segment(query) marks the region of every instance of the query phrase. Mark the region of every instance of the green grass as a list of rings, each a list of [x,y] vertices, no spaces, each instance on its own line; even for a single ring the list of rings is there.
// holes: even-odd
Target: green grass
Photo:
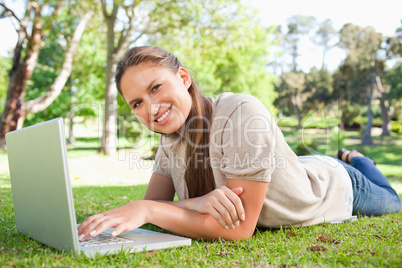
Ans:
[[[257,229],[253,237],[247,240],[206,242],[199,240],[193,241],[192,246],[131,254],[123,252],[109,256],[100,256],[90,259],[83,255],[73,256],[55,250],[16,232],[11,191],[8,170],[4,165],[7,156],[3,150],[0,154],[0,266],[5,267],[45,266],[58,267],[86,267],[90,266],[133,267],[211,267],[219,266],[228,267],[238,266],[243,267],[396,267],[402,267],[402,213],[385,215],[380,217],[362,217],[356,222],[340,224],[323,224],[295,229],[269,230]],[[84,173],[81,178],[74,184],[73,191],[77,216],[79,223],[89,216],[124,204],[132,200],[140,200],[144,194],[147,185],[129,185],[130,180],[118,186],[113,185],[114,181],[100,185],[92,185],[80,184],[80,180],[84,180]],[[402,134],[384,138],[374,137],[374,146],[360,146],[360,134],[356,132],[348,132],[345,147],[349,148],[353,147],[376,159],[378,167],[385,173],[394,177],[389,180],[402,198]],[[96,139],[90,138],[81,138],[81,147],[71,148],[68,153],[72,163],[83,162],[83,167],[87,167],[89,173],[95,174],[95,168],[90,165],[90,161],[112,162],[106,158],[97,156]],[[318,153],[334,155],[336,150],[327,146],[327,134],[324,130],[308,129],[297,131],[287,129],[283,132],[292,149],[305,138],[318,142]],[[144,228],[162,231],[159,227],[147,224]],[[330,243],[322,242],[320,237],[330,236]],[[124,167],[113,171],[113,173],[121,172]],[[323,251],[314,251],[315,247]]]
[[[0,195],[1,226],[0,231],[0,265],[11,267],[40,266],[69,266],[73,267],[92,266],[128,266],[132,267],[145,266],[161,267],[218,266],[230,267],[235,266],[251,267],[280,266],[284,267],[295,266],[323,266],[327,267],[340,266],[400,267],[402,256],[402,213],[386,215],[381,217],[364,217],[353,223],[337,224],[324,224],[296,229],[262,230],[257,230],[252,238],[247,240],[226,242],[227,241],[206,242],[199,240],[193,241],[192,246],[131,254],[123,252],[109,256],[101,256],[91,259],[83,255],[73,256],[57,251],[18,233],[15,227],[13,208],[10,188],[1,188]],[[88,216],[123,204],[132,200],[140,199],[145,191],[146,185],[119,187],[75,187],[73,191],[78,221],[82,221]],[[328,243],[319,240],[320,236],[330,236],[332,241]],[[159,227],[146,224],[145,228],[162,231]],[[325,251],[312,251],[313,246],[322,246]]]
[[[355,148],[359,151],[375,160],[379,169],[388,177],[393,177],[402,178],[402,134],[393,133],[393,135],[387,137],[373,136],[373,145],[369,146],[365,146],[361,145],[361,133],[357,131],[347,131],[342,133],[347,137],[344,141],[343,147],[351,149],[351,148]],[[339,148],[332,148],[329,144],[328,140],[330,135],[328,130],[318,129],[305,129],[295,130],[291,128],[283,128],[282,131],[287,142],[292,149],[295,149],[298,144],[304,141],[315,141],[318,145],[317,153],[325,155],[333,156],[335,157]]]

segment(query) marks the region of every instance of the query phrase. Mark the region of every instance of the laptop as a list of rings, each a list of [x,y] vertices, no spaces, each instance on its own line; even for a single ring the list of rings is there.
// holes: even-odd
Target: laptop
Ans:
[[[76,217],[68,166],[65,133],[63,118],[57,118],[49,121],[15,131],[6,134],[6,139],[13,199],[16,225],[18,231],[42,243],[59,250],[77,255],[81,252],[90,257],[100,255],[117,253],[123,250],[132,253],[147,250],[152,250],[191,245],[191,239],[174,235],[157,232],[139,228],[129,232],[124,232],[115,238],[111,236],[112,228],[107,229],[104,233],[94,238],[89,238],[83,242],[79,242],[78,238]]]

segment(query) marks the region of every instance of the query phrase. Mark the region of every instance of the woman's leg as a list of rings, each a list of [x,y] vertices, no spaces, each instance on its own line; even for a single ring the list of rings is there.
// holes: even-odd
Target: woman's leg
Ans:
[[[342,161],[341,162],[348,172],[352,182],[354,199],[353,204],[353,214],[355,215],[358,213],[362,215],[374,216],[401,211],[401,203],[398,195],[391,186],[386,178],[377,168],[373,163],[372,160],[359,153],[349,158],[351,165],[348,165]]]
[[[356,156],[357,157],[353,157],[350,161],[350,165],[358,170],[372,182],[377,185],[385,189],[388,189],[391,193],[396,194],[395,190],[393,189],[388,180],[378,169],[374,164],[371,159],[370,159],[366,157],[362,157]]]

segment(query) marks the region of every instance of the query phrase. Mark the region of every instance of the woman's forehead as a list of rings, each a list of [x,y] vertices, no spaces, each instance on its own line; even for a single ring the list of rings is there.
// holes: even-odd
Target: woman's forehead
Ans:
[[[157,65],[153,63],[146,62],[138,65],[129,67],[126,71],[122,77],[120,85],[122,92],[126,91],[124,95],[134,93],[133,91],[141,92],[142,91],[146,91],[151,84],[156,81],[167,79],[175,74],[171,70]]]

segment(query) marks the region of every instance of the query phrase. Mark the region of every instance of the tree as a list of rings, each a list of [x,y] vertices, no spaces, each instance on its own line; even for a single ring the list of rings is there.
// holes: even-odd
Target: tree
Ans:
[[[390,122],[395,110],[391,104],[395,97],[395,100],[402,98],[398,92],[398,88],[395,84],[395,79],[393,75],[398,72],[398,67],[400,70],[400,64],[396,64],[395,68],[388,71],[386,71],[385,78],[382,79],[377,75],[376,80],[378,91],[378,98],[380,101],[381,112],[382,122],[382,132],[381,136],[387,136],[391,135],[391,124]],[[385,40],[385,60],[396,58],[402,56],[402,24],[396,31],[396,36],[386,37]],[[391,86],[385,83],[383,83],[387,80],[390,82]],[[399,91],[401,90],[399,87]]]
[[[388,98],[390,90],[390,86],[388,85],[383,86],[383,84],[379,76],[376,76],[376,83],[378,91],[377,96],[377,97],[380,101],[381,114],[382,122],[382,132],[381,136],[387,136],[391,135],[391,126],[390,121],[394,111],[393,107],[390,104],[390,102]]]
[[[319,70],[315,67],[310,69],[310,73],[306,75],[306,87],[305,92],[309,92],[309,97],[307,102],[311,108],[317,110],[317,109],[324,110],[326,106],[330,104],[330,102],[334,101],[333,94],[333,78],[331,73],[327,69],[323,68]]]
[[[282,74],[279,80],[278,88],[279,94],[278,98],[275,102],[279,104],[286,105],[288,103],[292,104],[295,110],[298,120],[298,125],[295,129],[301,129],[303,124],[301,124],[304,114],[305,110],[303,105],[308,97],[305,90],[305,73],[298,73],[290,72]]]
[[[273,40],[272,43],[273,47],[270,47],[270,51],[269,60],[267,64],[267,67],[272,69],[271,73],[277,76],[280,76],[284,71],[284,67],[285,63],[284,59],[285,53],[285,36],[282,32],[282,29],[280,25],[275,27],[275,31],[269,35],[270,39]]]
[[[25,118],[28,113],[34,113],[42,110],[49,106],[52,102],[60,93],[71,71],[72,65],[72,60],[77,48],[78,43],[85,28],[93,13],[91,10],[80,16],[81,18],[72,34],[65,53],[65,59],[59,74],[46,94],[33,100],[24,101],[24,98],[27,82],[30,78],[35,68],[42,45],[41,40],[47,36],[52,29],[54,23],[59,17],[62,11],[71,7],[71,6],[62,7],[65,3],[61,1],[39,3],[35,1],[27,1],[26,10],[22,19],[18,18],[16,14],[4,4],[0,3],[3,10],[2,14],[10,16],[18,22],[19,26],[17,30],[18,36],[18,40],[14,52],[12,66],[9,75],[9,83],[5,108],[1,118],[0,127],[0,146],[5,146],[5,133],[21,127]]]
[[[5,105],[7,89],[8,81],[8,70],[10,69],[11,65],[11,61],[7,58],[0,56],[0,110],[3,110]]]
[[[82,37],[76,56],[74,58],[74,68],[70,76],[67,89],[71,101],[68,108],[69,128],[69,142],[74,143],[75,139],[74,132],[74,118],[77,116],[83,117],[84,120],[90,117],[96,117],[99,121],[102,115],[101,109],[102,107],[101,103],[104,99],[105,89],[105,68],[104,66],[106,58],[106,31],[104,24],[103,16],[100,12],[96,12],[93,17],[90,25],[88,25],[85,33]]]
[[[295,15],[288,19],[288,30],[286,38],[286,41],[289,47],[289,53],[292,58],[291,70],[296,73],[297,69],[297,57],[299,56],[298,51],[299,47],[299,43],[303,35],[308,34],[313,27],[315,22],[315,18],[311,16]]]
[[[391,106],[396,108],[395,109],[399,108],[399,113],[397,112],[395,113],[398,120],[398,115],[400,121],[402,118],[402,108],[401,110],[402,104],[402,63],[400,62],[399,62],[392,68],[387,72],[385,80],[386,80],[386,84],[389,88],[389,92],[387,96],[387,100],[394,105]]]
[[[353,120],[360,112],[355,108],[362,103],[361,93],[362,83],[361,79],[356,79],[362,76],[355,70],[354,66],[347,63],[343,62],[333,74],[333,86],[332,99],[338,100],[339,105],[339,109],[341,112],[341,117],[340,128],[343,130],[346,126],[351,125]]]
[[[175,1],[161,0],[152,2],[138,0],[128,1],[118,0],[111,1],[101,0],[102,10],[107,27],[106,85],[105,92],[105,101],[103,131],[100,152],[108,155],[112,155],[116,152],[117,130],[117,90],[114,78],[118,60],[124,55],[130,45],[135,43],[143,37],[176,28],[188,22],[188,18],[187,14],[189,1]]]
[[[348,54],[343,63],[352,66],[352,68],[355,79],[358,79],[357,74],[363,74],[363,77],[359,77],[361,82],[362,80],[364,89],[361,93],[365,96],[368,109],[368,119],[362,139],[362,144],[372,144],[371,129],[372,127],[373,115],[371,106],[373,97],[376,80],[376,77],[384,74],[385,65],[384,60],[380,58],[378,53],[381,49],[382,39],[382,35],[369,26],[365,28],[348,23],[344,25],[340,31],[340,46],[348,50]]]
[[[69,142],[74,143],[74,117],[80,116],[84,121],[89,117],[98,117],[102,115],[100,103],[104,97],[105,79],[104,65],[106,49],[103,18],[101,12],[96,12],[92,18],[90,23],[86,28],[85,33],[82,37],[78,46],[77,52],[73,60],[73,69],[59,96],[45,109],[41,112],[28,114],[25,121],[24,125],[30,125],[57,117],[69,118]],[[46,37],[46,42],[40,52],[37,64],[25,92],[25,100],[29,100],[37,98],[45,94],[57,76],[64,60],[64,55],[65,45],[60,41],[59,32],[53,31]],[[56,21],[55,27],[60,27],[58,23]],[[75,25],[71,25],[72,30]]]
[[[330,44],[331,39],[337,34],[337,31],[333,28],[331,19],[326,19],[326,20],[320,23],[318,29],[316,33],[316,37],[315,42],[323,47],[323,56],[322,67],[320,68],[325,68],[325,66],[326,54],[331,47]]]
[[[215,96],[223,92],[247,93],[257,96],[274,115],[276,111],[272,103],[276,96],[274,89],[274,77],[268,73],[265,67],[268,59],[269,50],[272,46],[272,42],[269,37],[274,33],[276,27],[264,28],[254,18],[254,10],[243,5],[237,1],[226,1],[222,4],[211,3],[206,6],[204,2],[194,2],[191,17],[195,18],[192,22],[179,29],[174,29],[168,35],[161,34],[151,37],[150,42],[154,45],[163,47],[175,54],[189,70],[202,91],[208,96]]]
[[[244,76],[237,76],[232,72],[238,71],[242,54],[248,55],[252,52],[256,56],[252,59],[260,64],[262,58],[257,57],[265,54],[266,48],[261,47],[259,52],[253,47],[249,47],[237,41],[236,38],[246,41],[241,35],[236,37],[231,15],[236,16],[236,12],[242,12],[238,0],[226,1],[209,1],[182,0],[174,1],[160,0],[152,2],[144,1],[137,1],[128,3],[115,0],[113,3],[102,1],[103,13],[108,26],[108,51],[106,77],[105,114],[101,151],[106,154],[113,154],[116,149],[116,100],[117,92],[114,79],[114,75],[117,62],[123,55],[129,46],[136,43],[141,37],[142,43],[158,45],[171,51],[182,59],[192,59],[189,65],[197,71],[197,78],[204,83],[203,89],[208,92],[224,90],[220,88],[231,81],[231,85],[236,85],[237,89],[233,87],[229,89],[239,91],[242,86],[246,84],[243,80]],[[258,72],[252,73],[254,81],[267,82],[265,78],[260,80],[263,68]],[[267,32],[260,29],[255,38],[264,39]],[[236,27],[244,27],[240,32],[244,35],[249,24],[243,26],[236,23]],[[232,30],[231,40],[225,39],[228,30]],[[194,50],[201,51],[201,55],[194,54]],[[250,89],[252,85],[248,84],[244,90]],[[221,72],[216,75],[219,79],[215,78],[214,72]],[[206,56],[218,56],[211,59]],[[216,45],[223,50],[219,51]],[[242,72],[247,69],[243,66]],[[120,22],[117,18],[123,18]],[[230,12],[224,16],[225,12]],[[160,42],[155,42],[158,38]],[[225,91],[229,91],[228,86]]]

